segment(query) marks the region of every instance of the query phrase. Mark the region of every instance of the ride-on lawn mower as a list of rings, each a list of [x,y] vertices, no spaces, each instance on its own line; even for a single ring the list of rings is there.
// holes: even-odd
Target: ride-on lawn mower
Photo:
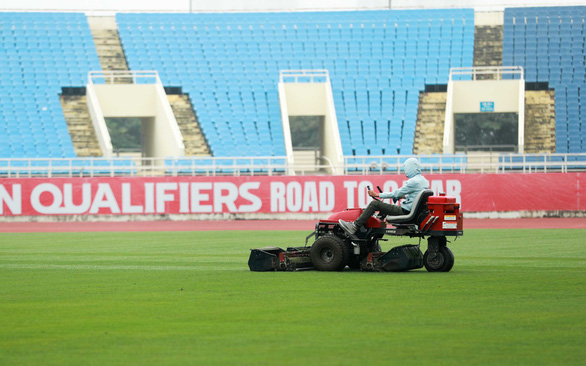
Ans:
[[[418,194],[413,203],[411,211],[408,215],[383,217],[373,216],[351,237],[340,227],[339,220],[355,221],[364,209],[354,208],[331,214],[328,218],[317,223],[314,232],[307,236],[305,246],[284,249],[277,247],[267,247],[251,250],[248,264],[251,271],[290,271],[314,268],[321,271],[341,271],[347,266],[353,269],[360,269],[364,271],[405,271],[424,267],[431,272],[449,272],[455,263],[453,253],[447,246],[447,237],[457,237],[463,235],[463,218],[455,198],[446,196],[444,192],[435,197],[432,190],[424,190]],[[389,252],[382,252],[379,242],[385,235],[427,238],[428,246],[424,255],[418,245],[406,245],[394,247]],[[311,237],[315,237],[315,242],[310,246],[306,245]]]

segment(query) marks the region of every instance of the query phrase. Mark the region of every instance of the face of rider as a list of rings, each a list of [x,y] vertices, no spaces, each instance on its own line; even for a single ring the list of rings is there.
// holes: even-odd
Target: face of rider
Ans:
[[[403,169],[407,178],[411,178],[418,174],[421,174],[420,165],[417,159],[415,158],[410,158],[405,161],[403,165]]]

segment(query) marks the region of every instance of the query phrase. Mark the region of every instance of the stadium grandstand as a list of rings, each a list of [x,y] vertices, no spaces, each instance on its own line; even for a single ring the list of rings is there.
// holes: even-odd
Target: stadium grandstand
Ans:
[[[474,9],[356,9],[308,11],[186,12],[124,12],[98,16],[75,12],[45,12],[11,11],[0,12],[0,173],[2,177],[35,176],[269,174],[370,174],[397,173],[405,156],[419,156],[426,170],[444,172],[561,171],[586,169],[585,6],[504,8],[486,24],[486,15]],[[511,140],[448,141],[459,134],[444,127],[451,104],[451,83],[474,82],[475,89],[483,89],[483,76],[494,81],[522,80],[521,105],[515,111]],[[327,118],[321,120],[320,142],[304,167],[291,142],[290,117],[285,110],[303,108],[284,84],[310,84],[325,91],[322,108]],[[112,150],[108,128],[104,128],[107,117],[146,117],[153,119],[142,123],[143,143],[136,154]],[[141,89],[103,89],[130,86],[137,87],[158,85],[165,90],[162,112],[144,113],[123,110],[130,103],[120,97]],[[180,138],[162,141],[162,132],[148,132],[147,124],[163,125]],[[475,110],[472,119],[482,119],[496,110]],[[522,67],[519,75],[506,73],[507,67]],[[467,124],[455,118],[456,130]],[[116,95],[119,102],[107,100],[106,94]],[[145,72],[152,72],[152,79],[140,77]]]

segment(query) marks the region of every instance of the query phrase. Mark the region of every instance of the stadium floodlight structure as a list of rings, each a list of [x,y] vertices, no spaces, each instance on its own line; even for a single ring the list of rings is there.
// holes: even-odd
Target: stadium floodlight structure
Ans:
[[[344,173],[344,159],[340,135],[329,74],[327,70],[281,70],[278,88],[285,146],[290,175],[295,175],[295,166],[299,166],[293,149],[289,116],[323,116],[323,122],[320,127],[321,131],[316,131],[321,137],[319,149],[319,156],[325,164],[316,166],[316,168],[325,168],[329,174],[339,175]]]
[[[112,157],[113,151],[110,136],[106,125],[105,118],[112,117],[137,117],[143,119],[142,128],[144,137],[143,148],[143,157],[163,159],[170,156],[176,157],[184,156],[184,148],[183,138],[157,71],[92,71],[88,73],[87,98],[87,104],[95,131],[104,157]]]
[[[454,115],[460,113],[476,113],[480,114],[499,113],[517,113],[518,121],[517,153],[524,153],[524,117],[525,95],[525,82],[522,67],[514,66],[506,66],[504,67],[475,67],[451,68],[449,72],[443,142],[443,154],[451,154],[455,153],[455,130]]]

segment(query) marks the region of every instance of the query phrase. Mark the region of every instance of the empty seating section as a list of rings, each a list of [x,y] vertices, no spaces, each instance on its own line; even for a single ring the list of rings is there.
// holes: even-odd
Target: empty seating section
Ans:
[[[586,87],[585,62],[586,6],[575,7],[512,8],[505,10],[503,46],[503,66],[524,66],[526,82],[548,82],[550,87],[555,88],[556,122],[556,152],[561,153],[578,153],[586,151]]]
[[[59,95],[62,86],[86,86],[88,70],[100,70],[100,65],[85,15],[74,13],[5,13],[0,13],[0,40],[2,44],[0,51],[0,157],[20,158],[51,157],[55,158],[76,157],[60,103]]]
[[[277,87],[280,70],[325,69],[329,71],[333,89],[335,106],[345,155],[412,154],[419,94],[426,84],[447,84],[449,67],[470,67],[473,63],[474,29],[474,13],[472,9],[431,10],[262,13],[217,14],[117,14],[119,32],[129,67],[134,70],[158,70],[165,86],[180,86],[190,95],[202,129],[215,156],[255,155],[260,156],[281,156],[285,154]]]

